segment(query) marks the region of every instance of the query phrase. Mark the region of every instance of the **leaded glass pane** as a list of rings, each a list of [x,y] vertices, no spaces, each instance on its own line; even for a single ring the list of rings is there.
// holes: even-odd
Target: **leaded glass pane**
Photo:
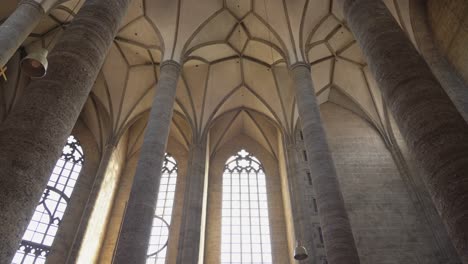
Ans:
[[[266,191],[265,173],[263,167],[259,161],[245,150],[241,150],[237,155],[230,157],[226,163],[223,175],[222,224],[221,233],[222,237],[221,242],[221,263],[272,263],[269,221]]]
[[[50,177],[46,188],[43,193],[38,205],[23,237],[21,244],[12,261],[13,264],[40,264],[44,263],[52,245],[59,226],[81,170],[84,160],[83,150],[75,137],[71,136],[67,139],[67,143],[63,149],[61,158],[57,162]]]
[[[167,246],[169,235],[169,226],[171,222],[175,193],[177,177],[177,172],[178,168],[175,160],[173,157],[166,153],[163,165],[160,185],[154,219],[149,243],[147,264],[164,264],[166,260]]]

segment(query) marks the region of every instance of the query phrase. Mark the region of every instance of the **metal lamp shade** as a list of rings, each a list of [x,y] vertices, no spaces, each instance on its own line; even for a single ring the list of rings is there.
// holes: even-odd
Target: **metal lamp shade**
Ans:
[[[297,245],[294,251],[294,259],[299,260],[304,260],[308,258],[308,253],[305,247],[301,245]]]
[[[29,76],[33,78],[41,78],[45,76],[47,72],[48,63],[47,58],[48,51],[45,49],[41,48],[41,49],[32,52],[22,59],[21,63],[21,67],[24,72]]]

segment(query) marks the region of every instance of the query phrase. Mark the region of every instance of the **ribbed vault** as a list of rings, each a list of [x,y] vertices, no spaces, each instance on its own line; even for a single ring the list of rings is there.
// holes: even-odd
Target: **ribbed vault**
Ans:
[[[255,110],[246,108],[239,108],[227,112],[218,117],[212,124],[210,131],[210,145],[211,155],[213,155],[227,143],[240,135],[248,136],[249,137],[257,142],[269,152],[273,157],[277,158],[280,156],[278,146],[281,136],[280,129],[275,125],[276,123],[267,116]]]
[[[345,22],[336,1],[328,0],[202,0],[196,1],[134,0],[113,44],[81,117],[91,129],[101,145],[110,139],[116,139],[132,124],[150,109],[158,77],[161,60],[172,59],[183,64],[182,77],[179,83],[175,108],[177,113],[175,118],[187,119],[183,122],[174,122],[173,131],[185,146],[191,141],[192,136],[201,137],[216,130],[222,131],[233,124],[220,125],[222,120],[234,114],[242,125],[258,122],[265,117],[284,135],[292,135],[298,119],[293,89],[287,66],[298,61],[305,61],[311,64],[315,89],[320,103],[330,101],[353,111],[368,121],[383,134],[386,130],[381,96],[358,47]],[[62,4],[45,17],[24,45],[28,49],[39,46],[51,49],[60,33],[72,19],[84,0],[73,0]],[[386,0],[387,5],[411,38],[412,34],[409,16],[408,0]],[[8,93],[2,90],[8,107],[13,104],[16,94],[10,91],[19,85],[8,84]],[[12,10],[17,0],[7,0],[3,10]],[[274,144],[263,142],[268,150],[275,152]]]
[[[137,119],[129,125],[128,130],[129,131],[128,138],[128,158],[138,153],[143,143],[144,135],[148,120],[149,112],[147,111],[137,117]],[[171,124],[170,131],[171,137],[177,141],[182,143],[181,145],[188,151],[192,139],[190,133],[186,133],[191,131],[189,125],[186,121],[183,116],[176,112],[174,115],[173,120]]]

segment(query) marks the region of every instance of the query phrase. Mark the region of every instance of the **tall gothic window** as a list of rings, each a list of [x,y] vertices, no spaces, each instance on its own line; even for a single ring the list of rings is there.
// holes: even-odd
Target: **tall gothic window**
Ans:
[[[269,220],[267,198],[267,193],[264,170],[259,160],[243,149],[237,155],[230,157],[225,165],[223,176],[222,226],[221,251],[221,263],[272,263]]]
[[[70,135],[62,152],[62,155],[56,164],[50,177],[47,185],[37,206],[33,216],[22,239],[20,246],[13,259],[13,264],[44,264],[49,252],[69,201],[84,161],[84,157],[82,149],[76,138]]]
[[[163,165],[160,185],[158,194],[155,214],[149,243],[147,264],[165,264],[166,258],[168,238],[169,238],[169,226],[171,222],[176,185],[178,168],[175,160],[173,157],[166,153]]]

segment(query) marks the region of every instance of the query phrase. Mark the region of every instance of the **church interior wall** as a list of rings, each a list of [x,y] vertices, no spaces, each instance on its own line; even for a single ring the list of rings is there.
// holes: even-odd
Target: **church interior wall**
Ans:
[[[351,112],[331,103],[326,103],[321,106],[321,111],[328,139],[337,170],[341,188],[362,263],[418,263],[422,264],[439,263],[433,254],[434,250],[431,236],[428,231],[428,227],[422,223],[391,155],[379,134],[366,122]]]
[[[322,116],[362,264],[398,264],[402,263],[429,264],[459,264],[458,258],[426,189],[421,174],[397,130],[379,123],[384,107],[378,92],[370,93],[372,98],[363,108],[359,103],[369,96],[367,90],[357,90],[358,85],[344,88],[353,92],[337,94],[339,78],[354,83],[354,72],[344,70],[333,76],[313,76],[314,81],[323,78],[331,82],[324,87],[330,90],[320,96]],[[137,118],[150,105],[153,92],[145,91],[145,96],[132,106],[132,111],[125,108],[130,97],[123,91],[120,100],[110,98],[116,86],[109,85],[109,93],[93,91],[89,99],[109,95],[109,102],[96,108],[96,112],[90,112],[88,103],[72,134],[78,138],[85,152],[84,166],[52,248],[46,263],[111,263],[138,161],[148,116]],[[242,133],[226,139],[234,126],[220,123],[216,145],[209,143],[208,148],[213,147],[208,170],[208,193],[204,252],[204,263],[218,263],[221,250],[222,175],[226,159],[243,148],[252,153],[264,164],[267,179],[268,199],[274,263],[294,263],[292,257],[295,244],[294,227],[288,181],[288,173],[283,134],[267,126],[262,111],[245,110],[245,120],[239,121],[233,118],[231,123],[241,124]],[[467,0],[419,0],[427,3],[427,17],[433,39],[438,49],[453,68],[447,68],[429,63],[443,86],[457,86],[463,91],[468,83],[468,9]],[[182,217],[191,137],[189,121],[189,113],[181,114],[185,96],[178,95],[176,106],[179,121],[172,123],[167,150],[178,162],[177,186],[167,252],[167,264],[176,263]],[[9,82],[0,82],[0,123],[4,120],[30,80],[21,74],[19,64],[22,50],[9,61],[7,75]],[[410,10],[411,0],[384,0],[387,5],[411,40],[416,44],[423,55],[425,42]],[[318,212],[314,211],[312,187],[306,185],[308,209],[314,243],[317,264],[325,263],[325,249],[321,239]],[[148,78],[145,89],[152,90],[157,79],[153,74],[156,64],[135,67],[136,63],[125,61],[124,65],[133,67],[129,72],[135,74],[144,68]],[[104,144],[114,133],[122,135],[107,164],[102,157]],[[238,103],[247,109],[245,102],[256,105],[268,95],[255,95],[259,101],[250,102],[249,88],[240,87]],[[125,120],[111,120],[113,114],[122,110],[111,109],[112,100],[121,101],[120,107],[129,113]],[[234,74],[223,76],[224,72],[215,67],[222,62],[234,64],[234,57],[210,64],[218,79],[234,78]],[[0,9],[0,20],[13,10],[17,1],[11,1]],[[397,144],[391,147],[379,133],[395,133]],[[113,63],[118,49],[113,46],[107,67],[114,69],[121,67]],[[308,163],[302,160],[298,171],[307,183]],[[354,113],[340,106],[354,97],[353,109],[360,109]],[[340,69],[351,62],[332,59],[330,63]],[[453,82],[453,75],[446,74],[454,69],[464,85]],[[294,112],[295,106],[291,98],[291,120],[297,117]],[[250,129],[248,134],[245,124],[255,124],[259,130]],[[357,66],[364,75],[367,64],[363,62]],[[234,103],[231,110],[233,116],[241,107]],[[202,62],[195,62],[193,68],[201,69],[205,67]],[[219,87],[208,80],[209,70],[205,87]],[[279,97],[286,98],[280,91],[284,92],[286,86],[278,87]],[[280,64],[273,67],[281,68],[287,75],[287,65]],[[139,119],[127,129],[130,117]],[[315,65],[311,71],[317,75],[320,66]],[[138,82],[125,84],[133,90]],[[187,91],[196,91],[188,81]],[[245,58],[245,65],[255,64]],[[201,103],[192,106],[198,111]],[[216,112],[214,119],[224,115]],[[302,157],[303,150],[299,149],[298,157]],[[273,137],[275,142],[266,149]],[[272,106],[281,104],[268,101]],[[261,136],[266,139],[260,144]],[[230,123],[227,117],[223,122]],[[102,83],[97,81],[96,88]],[[378,108],[374,113],[372,107]],[[91,119],[97,120],[93,125]]]
[[[290,261],[294,264],[293,254],[291,254],[295,248],[297,239],[295,233],[295,229],[292,208],[292,204],[293,198],[291,197],[292,193],[290,190],[290,177],[293,177],[288,172],[288,164],[287,160],[286,153],[283,135],[278,134],[278,152],[280,153],[278,157],[278,171],[280,176],[281,182],[282,193],[284,212],[287,239],[288,243],[288,252],[290,252],[291,259]]]
[[[97,261],[102,242],[105,236],[105,228],[108,222],[112,207],[112,201],[114,198],[124,165],[124,161],[126,156],[127,146],[127,132],[119,139],[119,142],[116,147],[112,152],[106,167],[102,168],[104,175],[92,212],[91,216],[88,222],[85,234],[75,263],[81,263],[85,264]]]

